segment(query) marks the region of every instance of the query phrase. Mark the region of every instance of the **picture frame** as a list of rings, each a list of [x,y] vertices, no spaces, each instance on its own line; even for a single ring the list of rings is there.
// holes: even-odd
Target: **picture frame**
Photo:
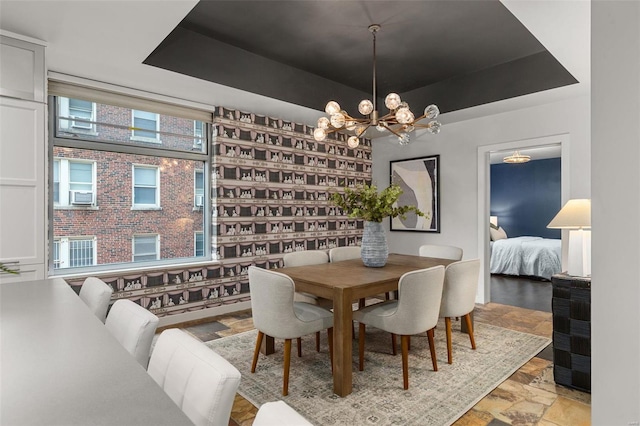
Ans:
[[[408,231],[440,233],[440,182],[439,155],[427,156],[401,160],[390,161],[390,184],[396,183],[402,188],[403,193],[398,200],[397,205],[412,205],[417,207],[427,216],[421,217],[412,212],[407,213],[405,220],[400,217],[390,218],[390,231]]]

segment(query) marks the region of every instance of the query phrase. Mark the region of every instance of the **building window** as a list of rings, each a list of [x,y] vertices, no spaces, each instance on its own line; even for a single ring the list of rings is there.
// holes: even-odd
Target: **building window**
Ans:
[[[55,239],[53,243],[53,250],[52,254],[53,266],[54,269],[58,269],[61,267],[60,250],[60,241],[59,239]]]
[[[160,143],[159,133],[160,127],[160,123],[159,114],[145,111],[132,110],[132,139],[143,141]]]
[[[78,99],[60,97],[58,105],[61,119],[59,125],[60,129],[63,129],[67,132],[74,133],[93,134],[96,130],[95,122],[96,112],[96,105],[94,102]]]
[[[86,160],[61,158],[55,158],[53,161],[53,201],[55,206],[60,207],[64,206],[83,207],[91,206],[95,205],[95,190],[96,186],[95,167],[95,162]]]
[[[63,237],[54,239],[53,250],[53,263],[54,269],[67,268],[75,268],[91,266],[95,265],[96,251],[95,237]]]
[[[140,166],[138,165],[133,167],[133,173],[134,177],[133,182],[133,206],[140,208],[159,207],[159,169],[156,167]]]
[[[194,176],[195,174],[194,181],[194,206],[197,208],[202,208],[204,205],[204,172],[201,170],[196,170]]]
[[[54,204],[60,204],[60,160],[56,159],[53,162],[53,200]]]
[[[71,125],[73,127],[87,130],[91,130],[93,125],[93,115],[94,103],[87,101],[76,99],[69,99],[69,117],[72,118]]]
[[[205,255],[204,242],[204,234],[201,232],[197,232],[195,233],[194,234],[194,255],[197,257],[201,257]]]
[[[159,235],[135,235],[133,238],[133,261],[137,262],[155,260],[159,259]]]
[[[201,121],[194,121],[194,148],[198,148],[199,149],[201,148],[203,144],[204,134],[204,129],[205,127],[203,122]]]

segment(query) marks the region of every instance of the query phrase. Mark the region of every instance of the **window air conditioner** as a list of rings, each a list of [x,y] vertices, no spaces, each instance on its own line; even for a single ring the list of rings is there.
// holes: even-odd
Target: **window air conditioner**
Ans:
[[[196,195],[195,198],[195,206],[198,207],[202,207],[204,204],[204,195]]]
[[[77,116],[71,116],[69,117],[73,119],[72,122],[72,127],[74,127],[84,129],[90,129],[92,128],[92,124],[84,121],[76,121],[77,119],[82,120],[86,120],[86,118]]]
[[[70,203],[74,205],[93,205],[93,191],[70,191]]]

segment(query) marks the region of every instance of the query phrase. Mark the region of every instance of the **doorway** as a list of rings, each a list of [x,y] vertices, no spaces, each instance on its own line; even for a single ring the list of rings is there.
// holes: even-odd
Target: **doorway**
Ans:
[[[485,304],[491,301],[491,279],[489,263],[490,259],[490,238],[489,233],[490,213],[490,196],[491,188],[490,169],[491,161],[511,154],[516,150],[533,153],[538,152],[559,152],[561,166],[561,204],[568,200],[569,190],[569,147],[570,139],[568,134],[557,135],[516,141],[507,142],[478,147],[478,250],[481,266],[479,289],[476,302]],[[565,252],[566,248],[565,239],[563,234],[563,259],[566,258]]]

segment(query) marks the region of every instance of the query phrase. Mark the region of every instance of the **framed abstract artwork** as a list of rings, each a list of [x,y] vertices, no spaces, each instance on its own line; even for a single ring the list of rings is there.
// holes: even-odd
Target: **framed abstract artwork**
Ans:
[[[439,178],[439,155],[394,161],[390,161],[390,181],[400,186],[403,192],[398,201],[398,205],[414,205],[426,215],[422,217],[410,211],[405,218],[397,217],[391,219],[390,227],[391,231],[399,231],[440,232],[440,201]]]

